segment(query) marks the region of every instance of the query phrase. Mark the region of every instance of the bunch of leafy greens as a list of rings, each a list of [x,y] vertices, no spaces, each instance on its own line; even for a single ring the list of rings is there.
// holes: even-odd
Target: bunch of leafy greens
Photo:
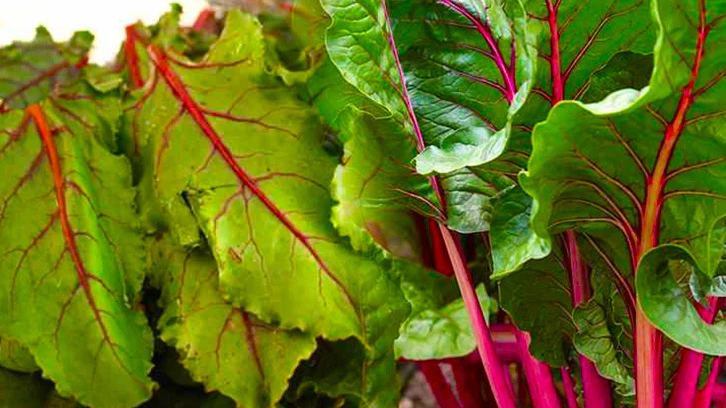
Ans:
[[[529,403],[513,390],[527,388],[534,408],[629,405],[644,407],[709,405],[721,364],[726,351],[726,326],[718,318],[723,290],[726,201],[726,135],[720,90],[726,71],[717,47],[726,35],[726,3],[702,0],[301,0],[269,8],[259,16],[232,9],[220,22],[207,10],[192,27],[180,27],[181,7],[175,6],[154,25],[132,24],[113,68],[88,64],[92,34],[77,32],[68,42],[58,43],[41,27],[34,41],[0,48],[0,320],[0,407],[88,406],[93,407],[396,407],[401,387],[397,362],[417,361],[442,407],[519,406]],[[452,379],[442,375],[441,364],[451,365]]]

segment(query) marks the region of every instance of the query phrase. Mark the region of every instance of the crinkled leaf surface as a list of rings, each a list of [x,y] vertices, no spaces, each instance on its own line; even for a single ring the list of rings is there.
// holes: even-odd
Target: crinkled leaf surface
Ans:
[[[633,90],[621,91],[596,104],[563,103],[554,109],[546,122],[537,126],[534,133],[534,149],[527,173],[520,177],[523,187],[536,200],[533,225],[539,235],[574,228],[612,247],[609,260],[612,265],[625,258],[631,263],[617,268],[624,277],[632,276],[630,272],[648,250],[660,244],[678,244],[688,249],[699,270],[712,277],[723,253],[723,230],[719,221],[726,213],[726,161],[723,154],[726,148],[726,139],[721,129],[724,123],[723,107],[717,95],[724,90],[724,56],[715,49],[726,33],[721,16],[726,12],[726,6],[714,3],[664,0],[657,2],[660,31],[660,39],[655,50],[655,70],[649,86],[642,94]],[[668,334],[685,326],[681,320],[658,324]],[[641,302],[646,302],[645,293],[637,293]]]
[[[563,99],[580,99],[590,87],[592,73],[606,65],[613,56],[624,51],[649,52],[653,42],[652,26],[647,0],[605,1],[570,1],[528,0],[523,2],[528,18],[526,25],[515,18],[515,33],[517,24],[521,25],[521,43],[531,47],[538,41],[531,38],[539,36],[539,54],[536,58],[536,74],[515,76],[516,83],[529,84],[520,87],[527,89],[528,93],[522,95],[521,100],[513,100],[509,111],[513,124],[507,147],[492,151],[487,143],[465,136],[465,131],[459,130],[450,134],[435,155],[429,150],[417,158],[417,169],[425,173],[433,171],[443,173],[472,171],[478,172],[478,178],[459,178],[467,183],[443,183],[447,196],[456,195],[467,198],[451,202],[449,213],[469,214],[460,220],[452,217],[449,225],[462,232],[476,232],[490,229],[491,205],[490,200],[493,195],[512,184],[513,174],[525,167],[524,163],[531,150],[529,139],[533,125],[544,118],[552,105]],[[476,151],[483,150],[489,153],[486,160],[472,161],[462,150],[462,145],[471,145],[466,149]],[[526,59],[534,59],[534,53],[519,52],[518,47],[515,61],[518,66],[534,64]],[[466,18],[457,24],[457,30],[471,31],[479,25],[463,12]],[[597,90],[606,94],[617,89],[619,84],[599,81]],[[475,58],[476,51],[466,47],[457,51],[465,62]],[[431,89],[449,89],[452,75],[442,75],[446,83],[431,85]],[[475,73],[482,80],[492,81],[495,77],[479,69]],[[488,106],[482,115],[489,118],[492,114],[492,107]],[[507,1],[504,6],[512,11],[514,1]],[[491,9],[502,7],[498,2],[492,2]],[[437,120],[432,126],[441,127],[442,120]],[[418,105],[426,107],[433,106],[429,101]],[[490,53],[484,56],[496,59],[496,53]],[[458,49],[462,41],[453,41]],[[508,111],[500,109],[500,117]],[[451,18],[442,21],[451,25]]]
[[[520,108],[532,86],[536,60],[534,25],[527,19],[519,1],[481,3],[470,1],[446,1],[392,2],[392,15],[399,46],[403,51],[402,60],[412,101],[427,147],[416,159],[417,171],[427,174],[432,172],[447,173],[439,179],[447,197],[448,224],[452,229],[466,233],[488,230],[492,197],[505,188],[511,186],[518,170],[523,167],[529,142],[509,133],[522,131],[510,128],[510,116]],[[483,163],[491,163],[485,166],[473,167]]]
[[[79,67],[85,64],[85,55],[90,47],[93,37],[89,32],[77,32],[68,43],[64,44],[55,43],[47,30],[42,26],[37,29],[35,39],[29,43],[23,43],[17,42],[0,49],[0,111],[9,108],[24,108],[45,98],[58,86],[71,81],[79,75]]]
[[[6,244],[0,258],[0,330],[4,337],[17,340],[28,347],[46,376],[54,381],[62,395],[72,395],[83,403],[97,407],[114,406],[135,406],[150,396],[152,383],[148,377],[152,348],[150,331],[142,314],[133,309],[143,276],[141,242],[136,230],[130,167],[126,159],[109,153],[100,142],[111,137],[118,115],[118,102],[114,99],[94,99],[84,84],[62,90],[41,104],[33,104],[25,110],[10,110],[0,116],[0,169],[6,180],[0,187],[0,241]]]
[[[400,322],[408,312],[408,306],[386,267],[356,253],[339,237],[330,221],[331,200],[329,188],[336,162],[322,147],[323,131],[311,108],[296,98],[295,92],[265,72],[260,26],[252,17],[231,11],[220,40],[212,46],[210,53],[198,64],[176,59],[157,47],[150,47],[157,80],[148,82],[147,95],[138,106],[142,124],[140,140],[145,140],[154,171],[153,188],[162,206],[167,208],[181,197],[189,203],[219,266],[220,285],[234,303],[267,322],[274,322],[287,329],[295,328],[333,340],[354,337],[362,341],[372,360],[390,351]],[[369,369],[366,376],[392,376],[390,371]]]
[[[517,327],[531,335],[530,352],[535,358],[554,366],[566,366],[575,328],[571,318],[572,308],[568,277],[562,256],[555,250],[545,259],[528,261],[517,273],[508,275],[500,281],[500,292],[501,306],[512,318]]]
[[[627,397],[635,395],[635,382],[631,373],[633,368],[632,359],[628,354],[632,348],[630,329],[630,322],[625,305],[619,296],[615,286],[603,272],[591,277],[594,295],[589,301],[579,304],[573,311],[573,321],[578,330],[573,337],[573,343],[576,350],[594,363],[602,376],[614,382],[616,391],[619,395]]]
[[[179,351],[183,365],[187,368],[195,380],[204,384],[207,390],[217,390],[234,399],[239,405],[247,407],[271,407],[280,399],[287,388],[289,379],[300,361],[309,357],[316,345],[313,336],[294,330],[290,331],[263,323],[245,311],[234,307],[224,300],[218,286],[217,268],[213,258],[200,250],[191,251],[172,248],[161,241],[153,250],[157,259],[154,264],[155,284],[162,288],[161,302],[164,312],[159,322],[160,337]]]
[[[423,173],[437,172],[445,173],[467,166],[473,166],[489,162],[501,155],[507,143],[509,134],[508,117],[519,109],[532,86],[536,60],[534,25],[527,18],[519,1],[491,1],[487,2],[447,0],[437,2],[424,0],[408,2],[393,2],[392,13],[397,41],[405,52],[402,57],[406,71],[407,82],[428,147],[417,160],[417,170]]]

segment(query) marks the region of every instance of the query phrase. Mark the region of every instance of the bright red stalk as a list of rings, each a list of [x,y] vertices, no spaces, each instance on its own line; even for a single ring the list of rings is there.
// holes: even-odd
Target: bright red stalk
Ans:
[[[435,270],[446,276],[452,276],[454,272],[451,265],[443,240],[443,238],[436,224],[437,224],[435,220],[429,218],[428,223],[431,239],[431,244],[433,251],[433,264]]]
[[[578,403],[577,396],[575,392],[575,385],[568,367],[561,367],[560,370],[563,381],[563,386],[568,408],[580,408]]]
[[[702,390],[700,390],[695,400],[694,408],[710,408],[712,403],[717,379],[723,366],[724,357],[717,357],[712,364],[708,379]]]
[[[500,408],[515,408],[516,406],[509,376],[503,369],[495,352],[491,333],[484,317],[483,311],[475,292],[468,269],[461,253],[457,247],[456,239],[453,234],[442,222],[438,224],[451,261],[467,312],[471,321],[481,359],[495,398]]]
[[[124,51],[129,72],[130,77],[135,87],[143,87],[144,82],[140,72],[139,61],[139,57],[136,48],[136,41],[138,38],[135,25],[130,25],[125,27],[126,37],[124,45]]]
[[[612,402],[611,391],[609,382],[600,375],[593,363],[584,356],[580,354],[579,358],[583,388],[583,396],[585,408],[608,408],[612,407]],[[567,256],[569,263],[569,269],[571,282],[572,298],[572,303],[575,307],[589,299],[591,295],[588,273],[581,257],[574,231],[569,230],[565,234]]]
[[[431,360],[417,362],[418,367],[423,374],[438,404],[442,408],[465,408],[460,405],[453,392],[449,383],[441,371],[440,365],[437,361]]]
[[[452,368],[453,375],[461,405],[465,408],[484,408],[486,405],[481,392],[482,385],[485,384],[482,368],[479,364],[474,364],[465,358],[458,358],[450,363]]]
[[[534,408],[556,408],[560,407],[560,403],[555,385],[550,368],[548,365],[537,360],[529,353],[529,345],[530,341],[529,334],[518,330],[516,335],[521,355],[521,359],[527,383],[533,403]]]
[[[509,378],[502,369],[498,358],[495,352],[492,338],[482,309],[475,292],[465,260],[458,244],[457,239],[442,221],[438,221],[438,226],[442,236],[468,315],[471,321],[481,359],[496,401],[500,408],[515,408],[516,406]],[[420,153],[425,147],[425,143],[413,107],[412,101],[407,90],[406,81],[393,34],[390,18],[385,0],[381,0],[381,6],[386,22],[387,38],[393,55],[401,85],[401,95],[403,99],[416,136],[417,149]],[[441,203],[445,205],[445,197],[436,177],[429,177],[431,184]]]
[[[695,49],[695,56],[689,82],[683,90],[673,117],[666,127],[665,134],[660,146],[652,173],[648,175],[644,209],[641,219],[641,226],[638,255],[638,263],[648,251],[658,245],[661,213],[664,197],[664,189],[667,182],[667,170],[677,142],[686,124],[686,115],[693,101],[693,92],[703,57],[705,41],[709,30],[706,24],[705,0],[700,1],[700,18],[699,33]],[[663,404],[662,335],[649,322],[638,305],[636,313],[635,350],[637,408],[660,408]]]
[[[579,358],[583,388],[583,396],[585,408],[607,408],[612,407],[612,397],[609,382],[600,375],[594,364],[581,354]],[[550,33],[550,61],[552,88],[551,102],[553,105],[564,99],[565,79],[562,72],[562,64],[560,52],[560,42],[557,15],[559,2],[553,4],[552,0],[545,0],[548,15],[547,20]],[[566,231],[565,238],[568,255],[573,301],[574,307],[590,298],[589,281],[586,270],[580,255],[574,231]]]
[[[216,22],[215,18],[216,18],[215,12],[212,8],[208,8],[201,11],[198,15],[195,21],[192,26],[192,30],[197,31],[208,31],[213,32],[215,27]]]

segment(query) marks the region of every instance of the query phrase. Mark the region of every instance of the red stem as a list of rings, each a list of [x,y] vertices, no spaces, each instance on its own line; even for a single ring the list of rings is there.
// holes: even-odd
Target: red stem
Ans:
[[[136,41],[138,38],[135,25],[130,25],[125,27],[126,36],[126,40],[124,44],[124,51],[126,59],[126,63],[129,69],[129,74],[134,86],[138,88],[144,86],[144,81],[140,73],[139,58],[136,48]]]
[[[551,371],[548,365],[537,360],[529,353],[529,347],[530,339],[529,334],[518,330],[517,335],[518,344],[520,349],[522,365],[524,370],[527,383],[533,403],[534,408],[556,408],[560,407],[560,403]]]
[[[432,249],[433,249],[433,268],[444,276],[452,276],[454,273],[444,244],[442,235],[437,226],[436,220],[431,219],[427,219],[430,232]]]
[[[583,387],[583,394],[584,404],[586,408],[612,408],[612,402],[611,391],[609,382],[600,375],[594,364],[581,354],[579,357]],[[580,255],[579,249],[574,231],[569,230],[565,234],[565,238],[571,283],[572,297],[572,304],[575,307],[589,299],[591,295],[588,272]]]
[[[578,403],[577,396],[575,392],[575,385],[568,367],[561,367],[560,370],[563,381],[563,386],[568,408],[580,408]]]
[[[548,12],[548,24],[550,32],[550,39],[551,53],[550,58],[552,87],[552,103],[554,104],[560,101],[564,98],[564,82],[562,74],[559,40],[559,32],[557,24],[557,9],[553,4],[551,0],[546,0],[546,5]]]
[[[705,0],[700,0],[698,36],[694,51],[695,55],[691,71],[691,78],[682,91],[673,117],[665,128],[665,133],[660,145],[653,170],[646,178],[646,186],[645,204],[641,218],[641,228],[637,260],[637,264],[648,251],[658,245],[661,215],[664,198],[664,192],[668,177],[667,171],[676,145],[687,122],[686,115],[693,101],[695,85],[704,53],[704,46],[709,29],[706,23],[706,15]],[[635,346],[636,385],[637,403],[638,408],[660,408],[663,403],[662,335],[649,322],[638,305],[636,317]]]
[[[192,26],[192,30],[202,32],[206,31],[213,32],[215,28],[216,22],[215,18],[216,18],[215,12],[212,8],[207,8],[200,12]]]
[[[474,365],[465,358],[456,358],[451,364],[455,383],[461,405],[465,408],[483,408],[486,406],[481,389],[485,381],[481,367],[479,364]]]
[[[717,379],[723,366],[724,357],[716,357],[712,364],[708,379],[702,390],[697,395],[694,406],[696,408],[707,408],[711,407],[712,402]]]
[[[468,314],[471,322],[481,359],[496,401],[500,408],[515,408],[516,406],[512,389],[508,376],[502,371],[501,364],[494,350],[493,341],[480,304],[471,281],[470,274],[459,245],[457,239],[441,220],[437,222],[440,231]],[[381,0],[381,7],[386,23],[387,37],[394,59],[401,84],[401,94],[403,99],[416,136],[417,149],[420,153],[425,147],[425,143],[414,111],[412,102],[406,86],[406,80],[398,53],[387,7],[385,0]],[[437,195],[441,204],[445,207],[445,197],[436,177],[429,177],[433,189]]]
[[[458,248],[456,239],[451,231],[444,224],[440,223],[438,225],[451,261],[467,312],[471,321],[481,359],[496,401],[500,408],[515,408],[516,406],[510,380],[508,373],[504,372],[498,357],[495,352],[493,340],[471,280],[469,272],[462,255]]]
[[[685,348],[681,349],[681,358],[671,394],[668,401],[668,408],[676,408],[690,406],[694,403],[696,395],[699,375],[704,357],[702,353]],[[709,324],[712,324],[715,318],[717,310],[718,298],[712,297],[708,299],[709,304],[709,308],[705,308],[696,302],[696,309],[703,320]]]
[[[439,362],[432,360],[420,361],[417,363],[420,370],[423,374],[438,404],[442,408],[463,408],[459,403],[456,398],[449,383],[443,374]]]

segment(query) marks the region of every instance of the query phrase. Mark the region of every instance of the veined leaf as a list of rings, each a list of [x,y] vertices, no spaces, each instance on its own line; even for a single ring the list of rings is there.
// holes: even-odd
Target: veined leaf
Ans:
[[[678,244],[688,249],[700,271],[712,277],[723,253],[723,231],[719,220],[726,216],[726,163],[723,152],[726,147],[726,139],[720,130],[724,123],[721,104],[715,95],[724,90],[723,57],[714,48],[726,34],[721,16],[726,12],[724,5],[695,1],[676,1],[660,0],[657,5],[660,30],[658,45],[655,50],[655,70],[649,86],[642,92],[626,90],[614,94],[598,104],[563,103],[554,109],[546,122],[537,126],[533,136],[534,148],[528,172],[519,177],[523,187],[535,200],[533,226],[540,236],[572,227],[614,248],[609,263],[615,265],[614,259],[628,259],[631,264],[617,269],[622,276],[630,276],[646,252],[660,244]],[[684,324],[681,319],[657,326],[669,335]],[[638,298],[644,305],[650,302],[639,291]]]
[[[112,138],[119,111],[118,101],[112,97],[93,100],[93,94],[84,83],[58,91],[45,102],[31,105],[25,110],[12,110],[0,115],[0,170],[8,181],[0,186],[0,242],[7,243],[0,257],[0,332],[28,347],[46,376],[54,381],[62,395],[72,395],[82,403],[99,407],[136,405],[150,397],[152,384],[147,375],[152,351],[151,334],[143,315],[133,308],[144,275],[141,241],[136,228],[130,170],[127,160],[109,153],[101,143]]]
[[[396,256],[420,262],[422,258],[421,232],[417,227],[414,214],[409,208],[418,208],[421,212],[438,210],[424,196],[432,189],[427,178],[415,173],[413,169],[398,161],[399,157],[411,157],[415,152],[415,146],[405,134],[394,132],[402,129],[390,120],[377,119],[352,107],[342,113],[338,121],[342,133],[351,137],[344,145],[343,163],[337,167],[333,181],[333,195],[338,203],[333,210],[333,221],[341,234],[350,237],[352,246],[356,249],[370,250],[373,245],[377,244]]]
[[[341,235],[348,236],[354,249],[369,252],[379,246],[396,256],[416,260],[421,260],[421,237],[411,209],[416,209],[419,213],[439,215],[428,179],[416,173],[402,158],[415,156],[415,144],[405,130],[403,124],[393,119],[381,108],[373,103],[343,79],[335,66],[328,59],[318,70],[308,85],[316,106],[323,117],[337,134],[344,147],[342,162],[336,169],[332,187],[333,198],[339,203],[333,209],[332,220]]]
[[[571,315],[573,310],[568,277],[564,260],[558,251],[554,251],[544,259],[529,261],[516,273],[504,277],[500,282],[500,292],[501,306],[512,318],[517,327],[531,335],[530,352],[534,358],[554,366],[567,366],[569,353],[572,346],[572,339],[575,329]]]
[[[536,62],[536,27],[527,17],[519,0],[482,2],[463,0],[447,0],[435,1],[423,0],[412,2],[393,2],[392,14],[396,29],[396,36],[404,49],[403,61],[412,98],[428,146],[416,160],[417,170],[425,175],[433,172],[444,173],[490,162],[503,154],[509,138],[509,118],[521,107],[533,85]]]
[[[0,112],[9,108],[24,108],[45,99],[57,86],[68,83],[78,76],[80,70],[87,62],[86,54],[94,37],[89,32],[77,32],[67,44],[55,43],[47,30],[41,26],[36,31],[36,37],[32,43],[21,43],[17,42],[0,49]]]
[[[585,356],[596,365],[597,369],[602,376],[613,381],[616,385],[615,390],[620,396],[629,397],[635,395],[635,382],[631,372],[633,368],[632,359],[628,354],[632,347],[630,328],[631,323],[624,302],[619,296],[616,287],[605,273],[601,273],[592,276],[593,297],[588,301],[577,306],[573,311],[573,320],[578,330],[573,337],[573,343],[578,352]]]
[[[234,307],[224,300],[218,288],[217,268],[213,258],[200,250],[189,251],[171,248],[165,241],[160,241],[152,251],[156,253],[153,273],[162,292],[161,303],[165,311],[159,322],[162,339],[177,349],[181,355],[181,361],[196,381],[203,383],[208,390],[217,390],[235,400],[237,404],[247,407],[273,407],[288,387],[288,381],[300,361],[307,358],[314,351],[316,344],[313,336],[297,331],[288,331],[261,322],[245,311]]]
[[[613,56],[624,51],[649,52],[653,44],[652,25],[646,0],[583,1],[573,0],[552,1],[546,0],[526,0],[523,7],[527,12],[527,23],[522,23],[516,17],[514,27],[521,26],[520,42],[531,48],[536,41],[531,38],[539,36],[539,56],[535,57],[533,52],[516,52],[511,63],[520,66],[535,65],[530,59],[537,58],[536,74],[518,75],[514,79],[530,92],[523,93],[521,100],[513,100],[508,111],[506,105],[497,109],[492,106],[474,110],[495,124],[494,129],[502,129],[502,119],[508,112],[513,125],[506,146],[492,150],[488,143],[465,136],[467,127],[461,125],[461,120],[443,121],[437,118],[432,126],[445,129],[449,136],[436,151],[434,147],[417,158],[417,169],[422,172],[461,173],[476,172],[478,177],[461,178],[466,183],[442,183],[448,196],[456,194],[467,207],[459,210],[455,201],[449,207],[449,213],[465,213],[469,216],[450,220],[450,226],[462,232],[474,232],[490,230],[491,198],[499,192],[513,184],[517,172],[525,167],[524,162],[532,149],[529,140],[532,127],[545,117],[551,106],[564,99],[581,99],[591,84],[591,74],[606,65]],[[463,10],[464,19],[455,20],[455,30],[466,31],[478,27],[481,23]],[[431,84],[430,89],[451,89],[449,75],[439,75],[445,82]],[[513,9],[515,1],[492,2],[491,9],[504,8]],[[608,93],[617,89],[615,83],[608,84],[596,83],[599,92]],[[480,76],[481,82],[494,81],[497,77],[479,69],[474,74]],[[459,51],[462,61],[468,61],[475,57],[469,46]],[[465,150],[486,152],[483,160],[470,160]],[[439,47],[431,47],[430,53],[444,55]],[[476,106],[473,102],[454,100],[466,106]],[[422,114],[422,126],[426,135],[426,116]],[[450,19],[442,19],[446,26],[454,25]],[[418,106],[432,106],[432,101],[422,102]],[[449,129],[440,124],[450,122]],[[452,41],[457,48],[461,41]],[[448,113],[453,110],[441,110],[437,111]]]
[[[323,131],[311,109],[296,98],[295,93],[265,72],[260,26],[252,17],[230,11],[224,31],[207,56],[198,64],[179,59],[154,46],[149,48],[157,81],[148,81],[148,96],[137,107],[142,123],[147,123],[139,140],[147,141],[148,158],[154,172],[152,186],[162,206],[168,208],[182,198],[189,203],[219,266],[220,286],[234,304],[268,322],[274,322],[286,329],[298,329],[333,341],[356,336],[373,359],[390,351],[400,322],[408,312],[408,306],[386,267],[355,253],[337,234],[330,221],[331,201],[329,188],[336,162],[322,147]],[[366,375],[393,376],[389,370],[371,370]]]

